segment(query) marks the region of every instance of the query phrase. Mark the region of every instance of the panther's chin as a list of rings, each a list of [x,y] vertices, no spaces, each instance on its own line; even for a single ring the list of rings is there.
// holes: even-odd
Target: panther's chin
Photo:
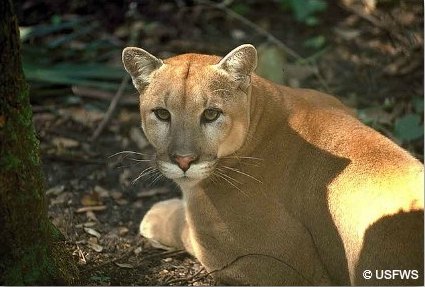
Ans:
[[[162,161],[158,161],[157,164],[158,168],[164,176],[174,181],[178,184],[182,183],[186,184],[191,183],[197,183],[207,178],[211,175],[214,168],[215,162],[206,162],[194,164],[185,172],[181,169],[175,164],[167,162]]]
[[[176,184],[180,186],[183,190],[192,188],[198,184],[198,183],[203,180],[198,178],[193,178],[186,176],[184,176],[179,178],[173,179]]]

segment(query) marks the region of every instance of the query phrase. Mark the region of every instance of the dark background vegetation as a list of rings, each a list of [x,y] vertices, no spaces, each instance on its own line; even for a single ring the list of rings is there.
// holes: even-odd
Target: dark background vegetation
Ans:
[[[193,52],[224,55],[239,44],[252,43],[258,48],[260,60],[257,72],[265,77],[290,86],[318,89],[337,96],[356,111],[362,121],[387,136],[423,162],[423,89],[423,1],[377,0],[375,7],[364,5],[373,1],[276,0],[272,1],[239,0],[211,1],[200,0],[186,1],[99,1],[64,0],[52,1],[21,0],[14,3],[19,19],[23,49],[23,65],[29,84],[35,124],[40,140],[48,191],[50,217],[68,238],[68,247],[81,267],[83,284],[196,285],[214,283],[196,260],[182,253],[166,253],[153,249],[137,235],[139,222],[146,210],[156,201],[177,196],[179,190],[171,183],[161,178],[144,178],[131,183],[147,165],[138,158],[108,157],[123,150],[153,153],[140,131],[136,92],[126,80],[121,63],[121,50],[128,45],[139,46],[159,57],[166,58],[180,53]],[[91,138],[121,85],[124,93],[108,124],[96,139]]]

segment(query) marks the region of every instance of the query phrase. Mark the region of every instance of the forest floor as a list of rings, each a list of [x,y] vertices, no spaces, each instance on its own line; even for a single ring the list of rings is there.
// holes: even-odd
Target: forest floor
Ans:
[[[139,46],[160,57],[166,57],[186,52],[195,52],[223,55],[241,43],[250,43],[262,47],[272,35],[301,55],[297,60],[286,51],[283,82],[290,85],[318,89],[338,96],[343,102],[357,110],[361,119],[410,151],[414,156],[423,161],[423,139],[414,136],[423,123],[423,8],[418,1],[395,1],[397,5],[382,5],[370,12],[345,8],[331,3],[319,17],[320,22],[314,26],[308,26],[295,20],[293,14],[276,6],[277,1],[267,5],[250,1],[243,5],[236,1],[227,8],[196,4],[203,1],[164,1],[157,5],[155,1],[146,1],[135,8],[139,14],[131,17],[143,27]],[[78,85],[44,84],[30,79],[34,121],[41,144],[41,153],[45,175],[50,218],[66,237],[68,246],[80,268],[82,285],[212,285],[214,281],[196,259],[183,252],[169,252],[153,248],[138,233],[140,220],[152,204],[162,200],[180,196],[180,191],[173,183],[162,178],[144,178],[133,182],[148,164],[143,156],[124,154],[113,155],[122,151],[134,151],[149,155],[154,153],[142,134],[135,90],[131,91],[130,85],[115,114],[101,135],[94,142],[90,138],[104,115],[114,92],[94,92]],[[130,12],[125,4],[108,4],[98,8],[92,0],[85,7],[77,1],[52,1],[56,4],[41,4],[36,1],[22,0],[18,10],[22,27],[48,23],[59,17],[88,17],[99,24],[89,37],[101,37],[117,44],[113,54],[102,50],[92,57],[107,57],[108,62],[119,66],[120,51],[128,40],[132,25],[125,16]],[[54,35],[24,42],[24,57],[34,50],[62,35]],[[62,57],[66,46],[54,46],[46,57],[50,59]],[[86,47],[87,43],[77,37],[66,40],[68,45],[74,47]],[[232,16],[229,8],[243,16],[242,20]],[[245,19],[255,24],[255,29],[249,27]]]

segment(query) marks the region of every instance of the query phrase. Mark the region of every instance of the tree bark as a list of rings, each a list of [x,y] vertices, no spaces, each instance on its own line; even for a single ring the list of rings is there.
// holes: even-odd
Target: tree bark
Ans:
[[[29,98],[28,86],[25,80],[21,64],[19,34],[17,19],[10,0],[0,0],[0,285],[36,285],[59,284],[75,284],[77,279],[77,270],[70,256],[66,251],[60,233],[48,220],[46,202],[44,192],[44,182],[39,154],[39,143],[36,137],[32,119],[32,114]]]

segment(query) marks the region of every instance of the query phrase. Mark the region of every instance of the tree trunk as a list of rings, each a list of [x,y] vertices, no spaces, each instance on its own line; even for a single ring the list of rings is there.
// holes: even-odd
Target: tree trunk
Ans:
[[[44,183],[39,155],[39,143],[36,137],[32,121],[32,113],[29,101],[28,87],[25,80],[21,64],[20,53],[19,32],[16,17],[10,0],[0,0],[0,285],[19,285],[72,284],[76,283],[77,270],[70,256],[66,251],[60,233],[48,220],[44,189]]]

